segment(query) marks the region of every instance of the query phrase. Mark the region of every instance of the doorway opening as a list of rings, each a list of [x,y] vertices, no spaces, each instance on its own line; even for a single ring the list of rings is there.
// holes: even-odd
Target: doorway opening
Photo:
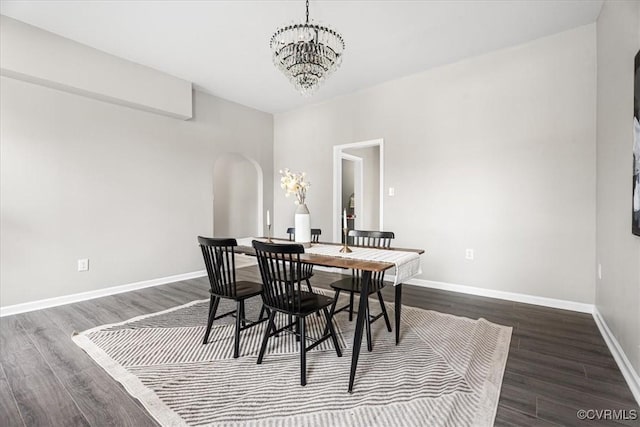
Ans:
[[[347,214],[347,224],[349,229],[358,229],[362,228],[363,212],[362,214],[363,200],[363,158],[343,152],[341,156],[342,162],[342,200],[342,214]]]
[[[349,229],[383,230],[383,186],[384,144],[383,139],[373,140],[334,146],[333,236],[333,242],[341,242],[343,238],[343,217],[345,210],[347,214],[347,225]]]

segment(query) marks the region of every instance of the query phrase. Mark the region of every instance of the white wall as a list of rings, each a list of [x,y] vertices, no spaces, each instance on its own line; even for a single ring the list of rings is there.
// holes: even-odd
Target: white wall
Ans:
[[[275,170],[286,167],[307,172],[312,185],[307,198],[313,225],[330,231],[332,218],[332,146],[381,138],[385,141],[385,186],[396,188],[396,197],[385,196],[385,229],[396,232],[396,246],[425,248],[427,252],[422,259],[423,279],[433,280],[587,303],[594,302],[595,246],[595,98],[596,76],[595,23],[513,48],[502,50],[390,82],[323,103],[276,115],[274,121],[274,148]],[[276,187],[274,201],[276,212],[275,229],[284,229],[291,221],[295,207]],[[465,261],[465,248],[475,248],[475,262]]]
[[[640,2],[618,2],[606,1],[597,22],[598,77],[597,81],[597,261],[602,267],[602,279],[596,281],[596,306],[636,371],[636,379],[640,369],[640,237],[631,234],[633,115],[633,82],[634,58],[640,47]]]
[[[36,83],[127,106],[183,119],[192,118],[192,94],[191,83],[155,70],[106,53],[5,16],[0,15],[0,71],[2,75]]]
[[[0,194],[1,220],[0,302],[3,306],[201,270],[203,265],[196,241],[196,235],[212,235],[214,163],[223,153],[237,152],[258,162],[266,176],[273,177],[273,119],[271,115],[198,92],[194,93],[194,120],[183,121],[107,103],[2,76],[0,80],[1,100]],[[265,209],[272,208],[273,181],[264,180]],[[75,271],[78,258],[90,258],[90,271],[82,273]]]

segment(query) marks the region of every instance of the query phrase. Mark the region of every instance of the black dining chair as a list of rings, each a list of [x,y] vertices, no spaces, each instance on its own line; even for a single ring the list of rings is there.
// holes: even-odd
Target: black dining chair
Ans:
[[[321,233],[321,229],[313,228],[311,230],[311,242],[314,243],[318,243]],[[286,232],[288,235],[289,241],[294,241],[295,239],[295,228],[293,227],[289,227]]]
[[[263,283],[263,291],[262,296],[263,302],[269,313],[268,325],[265,330],[257,362],[261,364],[263,360],[269,338],[295,326],[299,336],[301,369],[300,373],[301,385],[306,385],[306,353],[328,339],[332,339],[338,358],[342,355],[328,308],[333,304],[334,300],[329,297],[311,292],[301,291],[301,285],[303,278],[303,264],[300,259],[300,255],[304,253],[304,246],[297,244],[276,244],[264,243],[254,240],[252,243],[255,250]],[[327,322],[323,335],[308,346],[307,341],[312,339],[307,336],[305,320],[307,316],[319,312],[323,312]],[[289,323],[279,328],[275,325],[276,312],[284,314]]]
[[[236,280],[235,259],[234,249],[237,245],[236,239],[230,238],[210,238],[198,236],[198,240],[203,256],[210,284],[210,300],[207,327],[202,344],[207,344],[212,327],[213,321],[231,315],[235,315],[235,328],[233,357],[237,358],[239,354],[240,342],[240,332],[261,323],[267,319],[265,315],[266,309],[263,305],[258,321],[254,322],[247,321],[245,314],[245,300],[262,294],[262,285],[254,282]],[[228,299],[236,302],[236,309],[226,313],[216,316],[219,303],[221,299]]]
[[[372,351],[371,328],[371,324],[380,318],[384,318],[388,332],[392,331],[381,291],[385,284],[384,279],[385,271],[372,273],[369,291],[369,295],[360,297],[367,299],[366,306],[366,324],[367,345],[368,351]],[[331,314],[333,315],[344,310],[348,310],[349,314],[349,321],[352,321],[353,317],[354,294],[361,294],[361,286],[362,272],[358,270],[352,270],[352,276],[332,283],[330,286],[335,290],[334,303],[332,307]],[[393,232],[377,231],[350,230],[348,236],[353,238],[353,246],[381,248],[390,248],[392,239],[396,238]],[[381,313],[374,316],[370,315],[368,296],[373,294],[377,294],[381,309]],[[349,293],[349,303],[341,308],[335,309],[340,293],[344,291]]]
[[[310,279],[313,275],[313,264],[303,264],[303,280],[305,280],[309,291],[312,292],[312,288],[311,286]],[[311,243],[319,243],[319,238],[321,234],[321,229],[317,229],[311,228]],[[287,233],[289,237],[289,241],[295,240],[295,227],[291,227],[287,229]]]

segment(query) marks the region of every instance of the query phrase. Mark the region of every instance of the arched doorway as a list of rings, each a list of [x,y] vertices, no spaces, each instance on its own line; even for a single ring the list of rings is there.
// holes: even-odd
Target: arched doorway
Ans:
[[[227,153],[220,157],[214,164],[214,211],[213,228],[215,237],[233,237],[238,238],[262,235],[263,176],[261,167],[255,161],[237,153]]]

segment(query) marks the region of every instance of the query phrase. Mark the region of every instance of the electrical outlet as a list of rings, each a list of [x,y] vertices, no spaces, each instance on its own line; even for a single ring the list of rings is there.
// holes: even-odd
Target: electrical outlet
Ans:
[[[82,272],[90,270],[89,269],[89,259],[79,259],[77,262],[77,268],[78,272]]]
[[[601,281],[602,277],[602,265],[600,264],[599,263],[597,267],[597,271],[598,279],[600,279]]]
[[[389,193],[388,191],[389,196],[395,196],[395,188],[393,187],[389,187]]]
[[[474,250],[472,249],[466,249],[465,254],[465,258],[468,260],[473,260],[474,258]]]

